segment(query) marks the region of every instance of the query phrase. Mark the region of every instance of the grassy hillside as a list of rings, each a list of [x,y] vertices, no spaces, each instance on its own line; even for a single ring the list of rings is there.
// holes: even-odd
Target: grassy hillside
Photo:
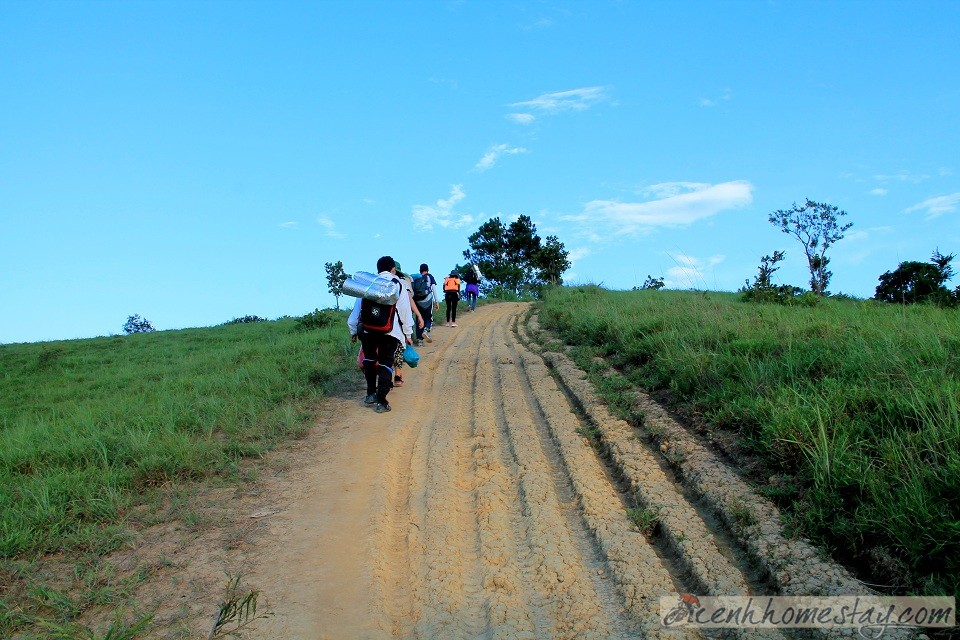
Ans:
[[[351,361],[349,340],[339,313],[332,327],[304,331],[294,319],[84,340],[0,346],[0,558],[73,549],[103,554],[123,541],[123,516],[142,491],[175,479],[187,479],[232,472],[242,457],[260,454],[280,439],[297,434],[308,426],[307,405],[330,389]]]
[[[583,364],[599,355],[619,369],[633,384],[648,390],[669,390],[680,404],[736,436],[766,466],[754,479],[783,506],[799,532],[833,549],[836,556],[859,567],[865,575],[894,588],[893,592],[957,593],[960,582],[960,312],[924,306],[905,307],[868,302],[828,300],[813,308],[743,303],[733,294],[659,291],[612,292],[593,287],[553,289],[542,304],[541,321],[575,346]]]

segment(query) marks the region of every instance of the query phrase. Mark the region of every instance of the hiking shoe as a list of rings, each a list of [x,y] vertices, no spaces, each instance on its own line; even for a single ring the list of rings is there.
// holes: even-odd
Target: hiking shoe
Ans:
[[[373,404],[376,402],[377,398],[375,393],[371,394],[369,394],[365,396],[365,397],[363,401],[365,405]]]
[[[391,411],[391,407],[387,402],[380,403],[378,402],[375,406],[375,412],[382,413]]]
[[[423,335],[423,340],[429,343],[432,343],[433,341],[431,337],[427,331]]]

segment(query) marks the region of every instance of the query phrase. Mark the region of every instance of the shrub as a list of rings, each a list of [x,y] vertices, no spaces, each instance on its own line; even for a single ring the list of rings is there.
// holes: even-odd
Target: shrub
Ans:
[[[652,276],[648,275],[645,281],[641,287],[633,287],[633,290],[658,290],[664,287],[665,283],[663,278],[653,278]]]
[[[124,333],[128,335],[138,333],[148,333],[156,330],[150,322],[150,321],[137,314],[129,316],[126,322],[123,326]]]
[[[303,316],[297,319],[297,325],[300,330],[311,330],[320,329],[332,326],[340,322],[342,314],[331,309],[315,309],[314,311]]]
[[[261,322],[267,321],[267,319],[254,315],[246,315],[246,316],[234,318],[234,319],[225,323],[225,325],[240,324],[250,323]]]
[[[742,294],[741,299],[746,302],[773,303],[787,305],[815,306],[818,301],[818,297],[812,293],[805,291],[801,288],[786,284],[782,285],[772,285],[772,276],[779,268],[776,264],[784,259],[785,253],[781,251],[775,251],[772,256],[763,256],[756,276],[752,284],[746,279],[744,287],[738,291]]]

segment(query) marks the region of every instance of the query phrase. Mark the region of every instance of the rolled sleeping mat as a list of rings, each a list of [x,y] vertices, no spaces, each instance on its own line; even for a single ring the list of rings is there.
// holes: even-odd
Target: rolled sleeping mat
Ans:
[[[365,272],[360,271],[346,279],[343,285],[343,293],[355,297],[364,298],[380,304],[394,305],[399,298],[400,286],[393,278],[388,278]]]

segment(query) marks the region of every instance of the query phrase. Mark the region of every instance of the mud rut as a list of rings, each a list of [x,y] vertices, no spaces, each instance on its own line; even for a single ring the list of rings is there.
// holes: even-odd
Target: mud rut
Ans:
[[[264,638],[673,638],[702,637],[691,630],[664,630],[659,623],[659,597],[685,593],[701,595],[849,595],[870,591],[805,541],[785,535],[776,507],[760,496],[710,449],[641,393],[632,391],[623,397],[645,417],[638,428],[614,416],[596,396],[584,373],[543,333],[525,304],[494,304],[464,315],[458,328],[436,327],[434,342],[423,349],[421,367],[405,371],[406,385],[391,392],[392,413],[378,414],[360,402],[364,392],[359,377],[355,398],[335,403],[336,419],[322,420],[288,479],[268,483],[263,495],[273,496],[268,530],[249,551],[255,569],[250,577],[276,616],[259,622],[247,637]],[[777,631],[756,629],[705,636],[764,639],[857,637],[854,630]],[[642,532],[631,517],[652,513],[655,524]]]
[[[674,544],[648,540],[626,514],[636,504],[580,431],[586,424],[543,362],[522,340],[524,305],[491,305],[463,319],[459,328],[435,328],[440,345],[430,356],[438,365],[409,373],[416,383],[395,391],[393,402],[414,405],[392,432],[391,452],[377,481],[373,503],[376,515],[370,567],[379,633],[397,638],[589,638],[698,637],[661,631],[657,616],[660,596],[681,592],[736,594],[770,590],[751,582],[751,571],[709,517],[704,517],[649,453],[639,459],[650,496],[648,506],[659,509],[664,532]],[[768,630],[761,637],[780,637]]]

